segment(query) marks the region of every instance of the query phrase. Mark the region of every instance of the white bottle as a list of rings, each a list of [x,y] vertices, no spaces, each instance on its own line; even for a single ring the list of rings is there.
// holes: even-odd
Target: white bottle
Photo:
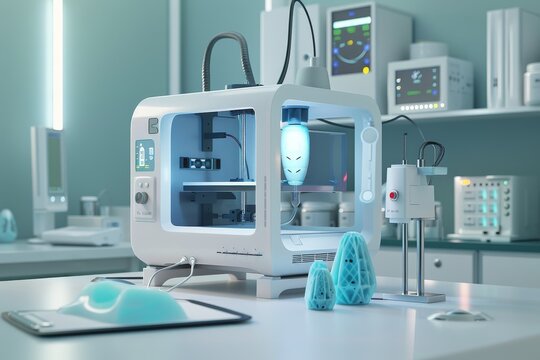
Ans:
[[[139,149],[139,165],[140,167],[144,167],[145,165],[145,150],[143,146],[141,145]]]
[[[527,65],[527,71],[524,75],[524,104],[527,106],[536,106],[540,105],[540,63],[532,63]]]

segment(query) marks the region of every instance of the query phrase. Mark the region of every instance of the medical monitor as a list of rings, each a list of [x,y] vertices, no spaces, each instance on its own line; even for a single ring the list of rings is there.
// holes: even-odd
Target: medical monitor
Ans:
[[[33,207],[34,211],[51,212],[60,212],[67,211],[67,188],[65,158],[63,132],[43,127],[31,127],[31,134],[32,179]]]

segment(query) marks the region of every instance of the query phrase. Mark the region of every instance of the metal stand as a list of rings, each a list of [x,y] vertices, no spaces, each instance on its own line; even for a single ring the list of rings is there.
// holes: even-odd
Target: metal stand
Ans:
[[[403,244],[402,248],[403,254],[403,291],[398,294],[383,294],[382,297],[385,300],[406,301],[406,302],[429,303],[442,302],[446,300],[445,294],[426,293],[424,285],[425,264],[424,259],[424,243],[425,239],[424,232],[424,220],[420,219],[416,219],[417,249],[417,292],[412,292],[408,291],[408,240],[407,223],[402,223],[402,238]]]
[[[257,298],[276,299],[284,292],[288,290],[302,289],[306,287],[307,281],[307,275],[302,275],[298,276],[275,277],[263,276],[256,280],[256,294]],[[157,274],[152,281],[152,287],[160,287],[169,279],[185,277],[189,275],[190,270],[189,265],[163,271]],[[235,280],[246,280],[246,273],[240,272],[228,272],[221,270],[196,266],[196,276],[208,275],[229,274]],[[147,287],[148,281],[159,268],[159,267],[148,266],[143,269],[143,285]]]

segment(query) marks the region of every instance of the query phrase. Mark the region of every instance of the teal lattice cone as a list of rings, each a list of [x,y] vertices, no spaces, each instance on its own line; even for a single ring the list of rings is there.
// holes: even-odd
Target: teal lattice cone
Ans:
[[[305,294],[305,298],[306,306],[312,310],[333,310],[336,300],[335,290],[331,275],[325,263],[321,260],[317,260],[311,265],[308,277]]]
[[[336,292],[336,303],[341,304],[349,305],[356,304],[368,304],[376,289],[376,280],[374,268],[371,259],[366,242],[360,234],[356,232],[348,232],[342,237],[334,262],[332,270],[332,277]]]

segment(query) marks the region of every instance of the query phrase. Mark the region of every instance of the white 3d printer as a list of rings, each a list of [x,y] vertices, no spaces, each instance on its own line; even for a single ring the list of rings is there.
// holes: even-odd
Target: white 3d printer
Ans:
[[[217,272],[236,273],[254,272],[267,275],[257,282],[257,296],[274,298],[284,289],[304,286],[290,282],[285,285],[278,281],[290,276],[306,274],[314,260],[333,261],[340,238],[344,232],[353,230],[362,233],[372,251],[376,251],[380,245],[381,123],[379,109],[373,100],[365,96],[297,85],[275,85],[157,97],[145,99],[135,109],[131,125],[131,242],[136,256],[150,266],[145,269],[145,282],[154,269],[176,263],[183,255],[196,257],[199,273]],[[354,225],[348,228],[292,226],[282,222],[280,211],[281,193],[288,193],[297,207],[301,192],[338,192],[347,190],[355,192],[355,212]],[[352,118],[355,124],[353,154],[348,154],[347,135],[339,132],[309,131],[308,146],[309,167],[287,163],[287,156],[296,161],[301,136],[290,131],[284,144],[291,144],[291,150],[283,149],[282,138],[286,125],[305,128],[318,119]],[[305,179],[298,185],[287,177],[283,168],[289,173],[304,173]],[[155,280],[158,285],[173,276]],[[351,163],[353,169],[348,169],[347,162]]]

